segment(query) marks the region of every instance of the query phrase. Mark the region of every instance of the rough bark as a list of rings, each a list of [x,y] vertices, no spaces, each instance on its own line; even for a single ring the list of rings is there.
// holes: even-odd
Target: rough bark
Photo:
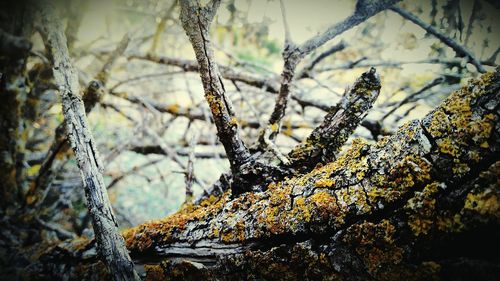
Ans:
[[[396,134],[371,145],[361,140],[355,140],[349,150],[338,159],[303,175],[270,184],[266,191],[242,194],[233,199],[226,193],[221,198],[212,197],[196,205],[187,204],[179,212],[164,219],[143,224],[124,232],[127,246],[137,263],[143,265],[148,280],[234,280],[239,278],[277,280],[394,280],[398,279],[419,280],[472,280],[476,278],[494,281],[500,271],[499,259],[500,209],[499,159],[500,143],[500,69],[493,73],[488,73],[452,94],[438,107],[420,120],[415,120],[401,127]],[[32,267],[33,271],[55,276],[62,274],[76,278],[80,272],[97,267],[92,251],[93,241],[78,242],[73,241],[58,246],[42,255],[41,262]],[[67,263],[66,258],[85,258],[85,263]]]
[[[56,14],[55,7],[48,3],[40,3],[39,8],[39,28],[53,63],[53,74],[62,99],[63,112],[68,138],[75,155],[81,173],[86,195],[88,211],[92,219],[92,223],[98,246],[99,255],[111,274],[113,280],[140,280],[137,274],[133,268],[133,264],[124,245],[123,237],[118,233],[118,226],[107,194],[102,175],[103,165],[100,159],[96,145],[91,132],[89,126],[80,92],[77,72],[70,59],[63,28]]]
[[[233,173],[235,174],[239,172],[242,165],[249,161],[250,154],[239,135],[238,123],[230,101],[225,94],[225,89],[222,80],[222,76],[214,59],[214,52],[210,41],[209,28],[220,2],[216,0],[208,3],[202,7],[198,1],[189,1],[185,0],[180,2],[181,6],[181,14],[180,18],[184,29],[191,43],[197,59],[200,70],[199,72],[205,92],[205,97],[210,107],[215,124],[217,128],[218,136],[225,149]]]
[[[55,130],[54,139],[48,151],[43,159],[39,172],[34,184],[28,192],[27,197],[27,203],[32,206],[39,202],[43,197],[43,195],[50,183],[56,175],[56,172],[62,164],[55,159],[66,156],[71,151],[65,131],[65,124],[61,123]],[[113,52],[111,52],[102,67],[93,80],[89,82],[83,94],[83,101],[85,109],[85,113],[89,114],[96,105],[101,102],[106,92],[105,87],[110,75],[110,71],[117,59],[123,54],[127,47],[130,39],[127,33],[119,43]]]
[[[291,162],[289,166],[304,171],[308,171],[318,164],[323,164],[334,160],[338,152],[366,115],[378,96],[381,88],[380,79],[376,73],[375,67],[364,73],[344,95],[338,105],[331,108],[321,125],[314,129],[313,131],[305,141],[293,149],[288,155]]]

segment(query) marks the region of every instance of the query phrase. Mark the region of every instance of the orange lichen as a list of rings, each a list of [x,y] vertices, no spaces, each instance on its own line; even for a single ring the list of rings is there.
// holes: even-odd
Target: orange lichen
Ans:
[[[222,232],[221,239],[222,241],[227,243],[231,242],[235,242],[237,241],[241,242],[245,240],[245,221],[241,220],[237,222],[235,226],[230,229],[227,230]]]
[[[306,202],[305,198],[301,197],[295,199],[295,205],[292,212],[292,217],[299,221],[308,222],[311,220],[311,212],[310,205],[307,205]]]
[[[500,219],[500,199],[498,195],[493,189],[487,189],[479,193],[468,193],[465,202],[464,209],[474,211],[482,215],[487,215],[494,216]]]
[[[171,113],[175,114],[179,113],[180,109],[180,106],[179,105],[174,103],[175,104],[171,104],[166,107],[166,110]]]

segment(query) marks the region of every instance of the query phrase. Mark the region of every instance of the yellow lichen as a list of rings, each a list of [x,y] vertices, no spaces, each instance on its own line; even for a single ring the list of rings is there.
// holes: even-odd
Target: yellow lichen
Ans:
[[[166,107],[166,109],[167,111],[173,114],[175,114],[179,113],[180,109],[180,106],[177,104],[171,104]]]
[[[477,212],[482,215],[488,215],[495,216],[500,218],[500,201],[498,196],[492,189],[488,189],[478,194],[472,193],[468,193],[465,201],[464,210],[471,210]]]
[[[275,123],[272,123],[270,127],[272,132],[278,132],[279,130],[279,124]]]
[[[333,180],[329,178],[325,179],[321,178],[321,179],[316,180],[315,185],[318,188],[327,188],[331,187],[335,184],[335,180]]]

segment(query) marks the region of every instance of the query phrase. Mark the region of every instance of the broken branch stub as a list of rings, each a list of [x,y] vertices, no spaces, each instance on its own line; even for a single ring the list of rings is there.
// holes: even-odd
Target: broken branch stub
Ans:
[[[324,121],[317,127],[313,131],[306,140],[294,148],[288,155],[291,162],[290,167],[297,169],[303,172],[310,170],[319,163],[326,163],[334,160],[337,153],[367,114],[378,96],[381,88],[380,79],[373,66],[370,70],[364,73],[357,79],[352,88],[347,90],[337,105],[331,108],[329,113],[325,117]]]

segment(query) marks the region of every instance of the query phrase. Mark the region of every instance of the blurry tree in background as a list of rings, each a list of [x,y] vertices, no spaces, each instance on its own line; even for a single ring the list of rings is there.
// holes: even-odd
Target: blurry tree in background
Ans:
[[[210,1],[141,0],[89,1],[59,1],[51,19],[38,4],[0,4],[0,205],[0,273],[11,281],[27,268],[34,272],[76,278],[74,266],[85,259],[88,273],[77,278],[97,280],[102,272],[113,269],[115,258],[96,264],[95,237],[103,258],[106,237],[117,243],[111,252],[131,271],[116,280],[131,280],[135,277],[121,238],[111,234],[177,212],[168,219],[126,230],[125,241],[136,264],[145,265],[153,252],[154,264],[172,257],[185,257],[189,264],[164,261],[158,266],[139,269],[140,275],[180,278],[240,278],[227,272],[239,270],[248,277],[259,258],[272,264],[283,254],[288,270],[283,267],[262,271],[253,278],[276,279],[280,272],[305,267],[301,272],[279,278],[316,279],[318,272],[338,271],[341,279],[358,274],[359,279],[395,279],[388,272],[402,262],[389,256],[401,255],[423,274],[413,278],[428,278],[442,267],[441,276],[453,279],[458,267],[499,274],[498,252],[484,254],[496,263],[483,263],[479,252],[486,242],[463,249],[473,261],[438,263],[456,257],[455,252],[436,257],[427,253],[440,239],[414,240],[429,235],[448,227],[456,233],[475,225],[482,231],[460,234],[460,244],[486,233],[485,242],[499,233],[499,203],[498,164],[499,138],[498,54],[500,46],[499,4],[488,0],[373,1],[214,0]],[[341,223],[332,218],[315,226],[309,217],[336,214]],[[270,239],[256,253],[249,248],[265,237]],[[305,189],[290,188],[287,199],[276,196],[288,185]],[[485,217],[468,219],[467,206]],[[256,217],[260,209],[277,209],[276,213]],[[298,221],[292,225],[273,225],[275,220]],[[302,264],[288,257],[296,255],[309,259]],[[386,189],[370,188],[382,180]],[[337,191],[310,191],[337,186]],[[379,266],[390,266],[386,273],[377,272]],[[417,186],[411,193],[398,189]],[[356,200],[365,200],[368,206],[360,207]],[[187,275],[168,275],[176,269]],[[355,242],[356,258],[349,251]],[[408,173],[407,161],[416,168]],[[63,270],[64,259],[73,259]],[[370,166],[364,170],[354,163]],[[414,134],[418,145],[411,146]],[[436,130],[431,124],[443,124]]]

